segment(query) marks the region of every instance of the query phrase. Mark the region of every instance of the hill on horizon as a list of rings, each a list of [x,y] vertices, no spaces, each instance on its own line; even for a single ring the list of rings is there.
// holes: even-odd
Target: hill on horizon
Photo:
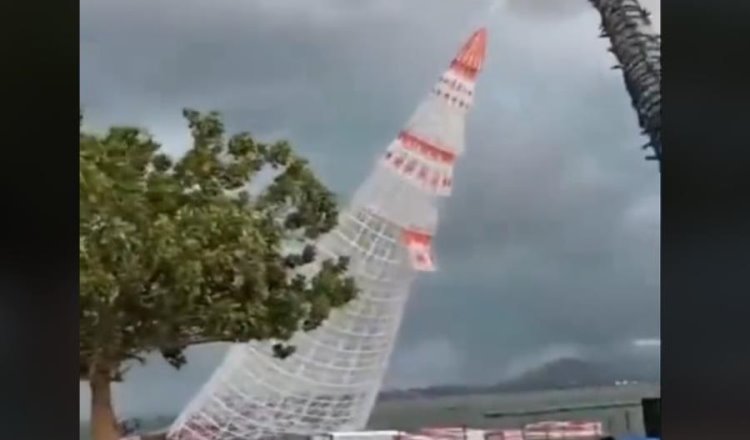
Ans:
[[[539,367],[528,371],[512,379],[488,385],[440,385],[422,388],[387,390],[380,393],[380,400],[403,399],[413,397],[440,396],[470,394],[485,394],[509,392],[525,392],[577,388],[612,386],[618,381],[657,383],[660,379],[659,368],[658,364],[646,363],[641,362],[637,364],[629,363],[593,361],[575,358],[563,358],[547,363]]]

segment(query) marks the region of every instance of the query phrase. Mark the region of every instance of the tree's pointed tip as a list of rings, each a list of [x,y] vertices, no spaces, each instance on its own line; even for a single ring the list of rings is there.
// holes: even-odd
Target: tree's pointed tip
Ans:
[[[458,68],[475,76],[483,67],[486,55],[487,37],[488,32],[486,27],[481,27],[474,32],[464,44],[456,56],[451,64],[451,67]]]

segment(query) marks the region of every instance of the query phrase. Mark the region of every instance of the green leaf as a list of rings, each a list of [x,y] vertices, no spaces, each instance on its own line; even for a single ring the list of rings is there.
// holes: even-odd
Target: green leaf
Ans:
[[[194,343],[221,341],[240,342],[268,338],[278,341],[277,356],[287,357],[294,349],[284,344],[295,332],[313,329],[326,319],[331,310],[351,300],[357,292],[353,280],[346,276],[346,261],[326,262],[307,279],[295,270],[315,262],[315,250],[309,242],[299,253],[289,253],[287,243],[318,236],[334,228],[338,215],[335,197],[316,177],[305,160],[297,155],[289,142],[259,143],[246,132],[230,136],[227,142],[221,115],[186,109],[182,111],[193,139],[185,155],[171,158],[145,131],[132,127],[114,127],[102,135],[81,131],[79,147],[80,218],[79,225],[80,307],[79,355],[82,374],[99,361],[115,366],[116,376],[124,372],[125,363],[157,350],[177,369],[187,361],[183,349]],[[253,197],[247,189],[255,176],[264,169],[276,169],[277,177],[261,194]]]

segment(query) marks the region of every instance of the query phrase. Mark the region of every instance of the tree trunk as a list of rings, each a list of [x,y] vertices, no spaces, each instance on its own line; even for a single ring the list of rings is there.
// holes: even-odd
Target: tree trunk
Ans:
[[[648,13],[640,4],[638,0],[589,0],[600,13],[602,20],[602,36],[609,39],[612,45],[611,51],[619,61],[619,67],[622,69],[626,88],[631,97],[632,104],[638,114],[638,121],[643,131],[649,138],[649,142],[643,148],[651,148],[655,154],[646,158],[661,161],[662,152],[661,137],[661,95],[660,91],[661,67],[660,35],[654,30]]]
[[[116,417],[112,405],[111,382],[111,375],[109,370],[99,368],[89,376],[91,392],[91,432],[93,440],[120,440],[120,434]]]

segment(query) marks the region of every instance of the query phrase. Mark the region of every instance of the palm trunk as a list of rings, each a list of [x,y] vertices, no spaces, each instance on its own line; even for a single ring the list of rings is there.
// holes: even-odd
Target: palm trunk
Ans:
[[[111,376],[108,370],[98,370],[89,376],[91,393],[91,432],[93,440],[119,440],[120,435],[115,415],[112,404],[111,383]]]
[[[644,148],[651,148],[654,154],[646,159],[655,159],[661,163],[662,152],[660,132],[661,126],[661,102],[660,83],[661,79],[660,46],[660,36],[654,31],[647,11],[635,0],[589,0],[600,13],[602,20],[602,37],[608,38],[612,45],[610,50],[616,57],[622,69],[626,88],[630,96],[638,117],[639,124],[644,134],[650,138]]]

